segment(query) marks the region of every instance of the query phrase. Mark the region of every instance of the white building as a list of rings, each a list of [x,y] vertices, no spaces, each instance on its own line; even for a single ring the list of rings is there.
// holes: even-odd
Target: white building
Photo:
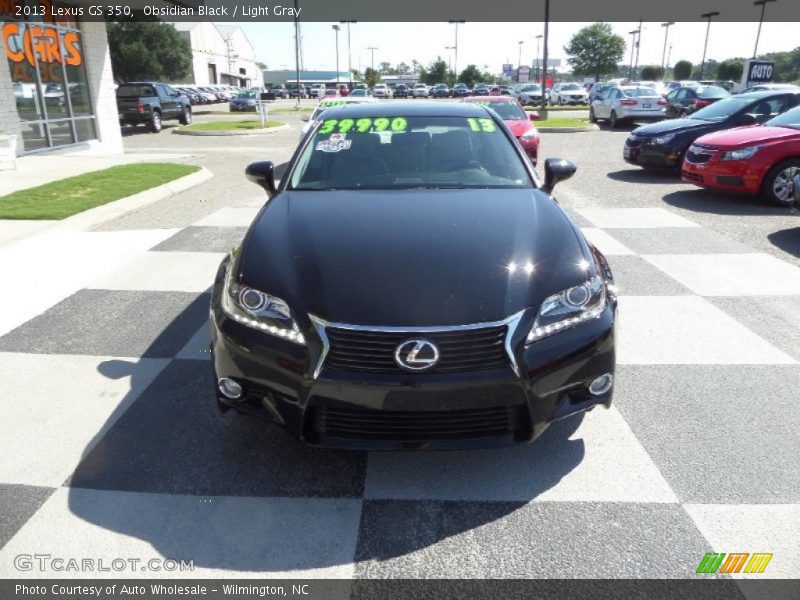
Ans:
[[[192,69],[188,76],[177,83],[185,83],[198,85],[223,84],[245,87],[262,87],[263,81],[260,68],[256,65],[254,48],[241,28],[237,26],[224,26],[206,22],[179,22],[171,23],[189,42],[192,55]]]

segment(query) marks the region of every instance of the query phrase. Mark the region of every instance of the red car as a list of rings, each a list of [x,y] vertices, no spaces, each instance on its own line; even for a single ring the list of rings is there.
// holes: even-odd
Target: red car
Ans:
[[[538,131],[531,121],[538,120],[539,116],[536,112],[526,113],[520,103],[512,97],[506,96],[471,96],[463,99],[464,102],[476,103],[486,105],[497,113],[520,143],[533,164],[537,164],[540,136]]]
[[[345,84],[340,84],[338,88],[339,95],[342,97],[346,97],[349,95],[350,91],[347,85]]]
[[[800,174],[800,107],[796,107],[758,126],[743,127],[706,135],[698,138],[686,153],[682,168],[682,179],[697,186],[724,191],[735,192],[761,196],[764,200],[780,206],[790,206],[793,201],[793,178]]]

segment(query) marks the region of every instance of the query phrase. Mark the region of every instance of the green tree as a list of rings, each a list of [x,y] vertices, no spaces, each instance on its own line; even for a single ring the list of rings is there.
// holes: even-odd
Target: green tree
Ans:
[[[400,75],[405,74],[412,72],[412,70],[410,66],[404,62],[399,62],[401,63],[398,63],[395,69],[396,70],[396,74]]]
[[[421,81],[429,85],[433,85],[439,83],[444,82],[448,71],[446,62],[441,59],[441,57],[437,57],[437,60],[431,63],[421,74]]]
[[[720,80],[726,80],[737,81],[741,80],[743,69],[743,63],[736,59],[729,59],[720,63],[717,69],[717,78]]]
[[[664,75],[664,70],[662,67],[655,65],[648,65],[641,68],[641,79],[647,81],[659,81],[663,79]]]
[[[695,80],[708,80],[714,78],[718,68],[719,62],[713,59],[707,59],[705,63],[694,67],[691,78]],[[702,72],[700,71],[702,66]]]
[[[693,64],[689,61],[685,60],[681,60],[676,63],[674,67],[673,74],[674,80],[685,80],[690,78],[692,73]]]
[[[481,72],[475,64],[469,64],[460,74],[458,77],[458,82],[466,84],[470,88],[474,86],[478,82],[483,78]]]
[[[592,75],[599,81],[601,76],[615,71],[625,52],[625,40],[620,36],[614,33],[610,24],[606,23],[596,23],[578,31],[564,48],[574,72],[579,75]]]
[[[392,68],[390,62],[380,62],[378,70],[380,74],[385,75],[392,75],[396,74],[396,70]]]
[[[364,72],[364,82],[370,87],[372,87],[381,80],[380,73],[370,67],[367,67]]]
[[[114,76],[117,81],[135,80],[155,80],[176,81],[189,74],[192,62],[191,51],[188,42],[173,26],[153,20],[109,23],[107,29],[111,62]]]

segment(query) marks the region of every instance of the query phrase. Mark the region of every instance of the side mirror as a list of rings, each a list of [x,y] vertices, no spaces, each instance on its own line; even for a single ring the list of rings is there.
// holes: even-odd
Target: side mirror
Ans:
[[[574,175],[578,167],[570,160],[555,158],[548,158],[545,162],[545,182],[542,189],[549,194],[552,194],[553,189],[557,183],[568,179]]]
[[[248,179],[262,187],[270,197],[276,193],[275,179],[274,174],[274,164],[270,161],[258,161],[247,166],[245,173]]]
[[[310,118],[310,116],[308,115],[302,115],[301,117],[301,121],[308,122],[309,122]]]
[[[738,125],[744,126],[753,125],[757,124],[757,120],[756,116],[750,113],[745,113],[737,117],[736,121]]]
[[[542,118],[541,117],[537,111],[530,111],[529,113],[528,111],[529,120],[532,121],[538,121]]]

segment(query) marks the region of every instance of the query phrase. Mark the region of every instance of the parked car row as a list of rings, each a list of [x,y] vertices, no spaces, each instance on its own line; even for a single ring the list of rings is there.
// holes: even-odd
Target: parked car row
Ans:
[[[194,85],[178,84],[171,86],[177,91],[186,96],[192,105],[228,102],[239,93],[245,89],[229,85],[198,86]]]
[[[793,202],[794,178],[800,175],[800,91],[783,88],[724,97],[684,117],[638,127],[628,137],[623,148],[623,158],[628,163],[646,168],[659,168],[680,171],[682,179],[697,186],[725,191],[756,195],[775,205],[788,206]]]

